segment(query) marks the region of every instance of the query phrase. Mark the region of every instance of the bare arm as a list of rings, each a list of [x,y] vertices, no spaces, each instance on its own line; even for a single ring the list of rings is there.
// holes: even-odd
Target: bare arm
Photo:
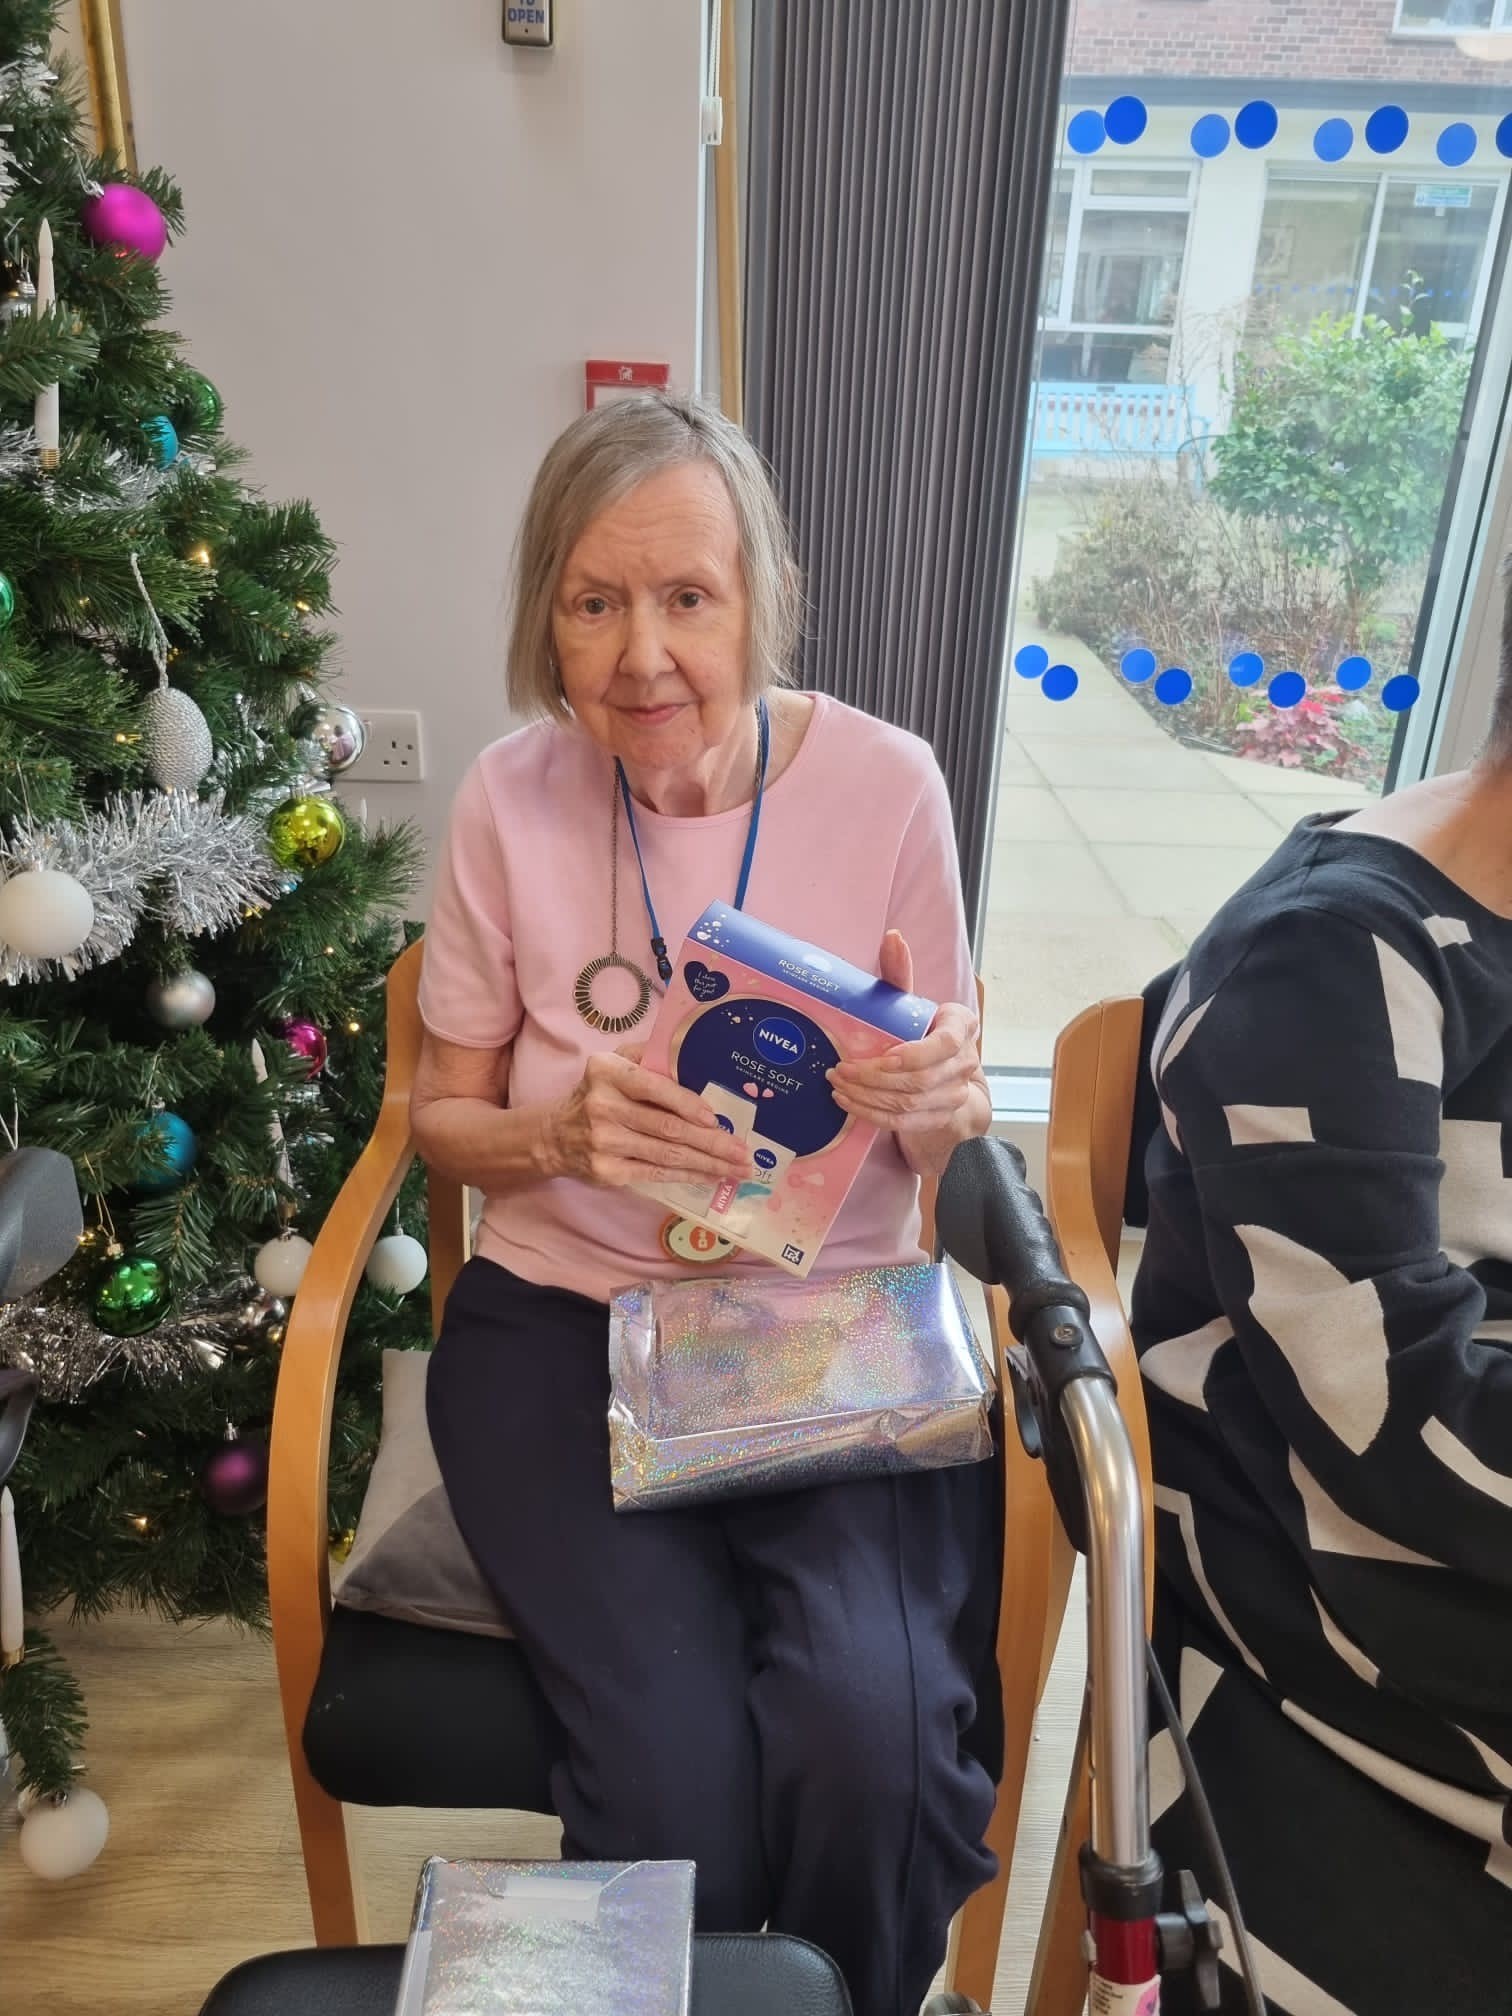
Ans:
[[[546,1180],[546,1121],[550,1108],[540,1106],[511,1111],[503,1103],[507,1095],[512,1046],[486,1050],[445,1041],[426,1031],[411,1097],[411,1120],[420,1156],[439,1174],[494,1195],[510,1193]]]
[[[411,1101],[411,1118],[420,1155],[437,1172],[494,1196],[507,1195],[556,1178],[573,1177],[607,1187],[622,1187],[641,1181],[705,1177],[714,1182],[749,1170],[749,1150],[720,1130],[713,1110],[685,1088],[643,1070],[635,1053],[607,1053],[589,1058],[580,1082],[563,1100],[515,1108],[506,1107],[512,1046],[482,1050],[448,1042],[426,1032]]]

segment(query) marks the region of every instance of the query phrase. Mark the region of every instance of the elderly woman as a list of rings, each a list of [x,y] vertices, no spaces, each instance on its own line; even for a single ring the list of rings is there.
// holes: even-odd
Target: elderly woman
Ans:
[[[455,1287],[429,1377],[430,1429],[454,1511],[568,1737],[553,1789],[568,1855],[585,1859],[694,1858],[702,1929],[778,1929],[810,1938],[840,1961],[860,2016],[913,2016],[941,1959],[952,1914],[993,1869],[982,1842],[994,1788],[970,1743],[993,1624],[992,1465],[619,1518],[610,1507],[606,1302],[618,1288],[739,1257],[630,1189],[637,1180],[741,1175],[749,1154],[700,1099],[639,1065],[659,972],[708,902],[742,899],[754,916],[944,1004],[926,1037],[875,1064],[840,1066],[834,1096],[881,1132],[828,1238],[819,1270],[888,1266],[919,1258],[918,1181],[990,1122],[951,821],[942,777],[924,743],[824,697],[782,690],[798,630],[799,586],[784,523],[757,455],[737,428],[691,399],[659,396],[619,402],[576,421],[546,456],[523,519],[508,674],[512,705],[538,722],[484,750],[460,787],[427,935],[421,1005],[427,1035],[413,1103],[424,1158],[486,1194],[479,1249]]]
[[[1291,2016],[1396,2016],[1405,2010],[1501,2016],[1512,2006],[1512,683],[1512,607],[1491,734],[1479,763],[1347,816],[1305,820],[1195,944],[1155,1038],[1153,1064],[1166,1119],[1149,1154],[1150,1228],[1133,1304],[1155,1461],[1159,1579],[1155,1631],[1229,1855],[1272,2009]],[[1152,1796],[1162,1852],[1214,1880],[1191,1805],[1163,1736],[1152,1749]],[[1244,2007],[1230,1975],[1224,2009]]]

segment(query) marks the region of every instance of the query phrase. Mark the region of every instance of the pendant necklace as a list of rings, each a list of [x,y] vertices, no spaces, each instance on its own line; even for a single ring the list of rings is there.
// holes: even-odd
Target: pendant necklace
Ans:
[[[616,759],[611,808],[611,951],[588,962],[577,977],[573,993],[577,1012],[592,1029],[622,1035],[643,1019],[651,1001],[653,983],[642,967],[618,950],[619,815],[622,804],[639,868],[653,960],[663,985],[673,978],[672,963],[655,913],[636,823],[632,796],[623,766]],[[770,750],[770,719],[765,699],[757,701],[758,743],[753,802],[734,906],[738,910],[743,907],[755,854]],[[637,999],[632,1009],[612,1014],[597,1007],[593,997],[594,983],[603,972],[616,969],[628,973],[637,985]]]

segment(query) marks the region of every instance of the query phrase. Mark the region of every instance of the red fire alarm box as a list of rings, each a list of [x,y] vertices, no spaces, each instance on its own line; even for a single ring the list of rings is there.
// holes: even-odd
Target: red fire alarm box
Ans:
[[[666,363],[642,363],[606,360],[589,360],[585,366],[585,407],[590,410],[613,399],[641,392],[666,388],[670,380],[670,369]]]

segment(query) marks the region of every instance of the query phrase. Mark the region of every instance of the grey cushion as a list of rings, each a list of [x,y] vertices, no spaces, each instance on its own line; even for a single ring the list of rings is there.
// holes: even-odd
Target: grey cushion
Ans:
[[[380,1447],[364,1502],[353,1548],[334,1585],[333,1596],[340,1605],[427,1627],[493,1637],[510,1637],[509,1627],[455,1524],[429,1437],[424,1399],[431,1354],[389,1349],[383,1353],[383,1415]]]

